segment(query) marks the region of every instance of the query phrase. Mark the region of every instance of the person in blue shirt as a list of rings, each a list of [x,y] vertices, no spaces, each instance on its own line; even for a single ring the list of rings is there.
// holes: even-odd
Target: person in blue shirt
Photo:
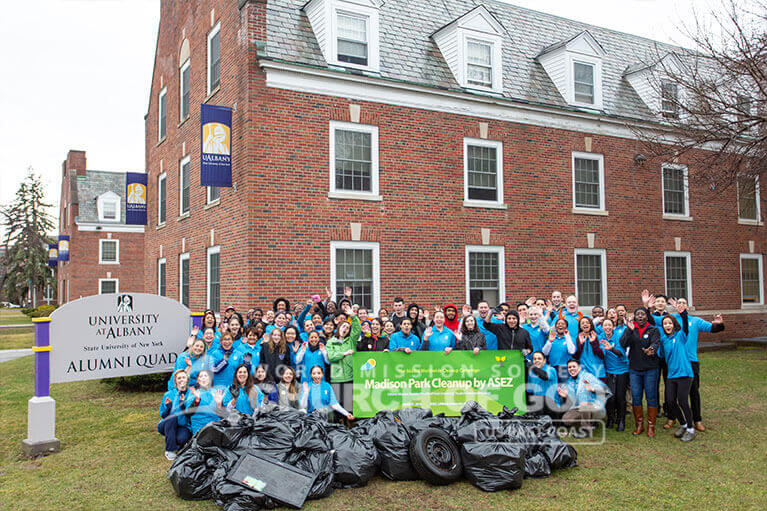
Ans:
[[[207,353],[204,340],[195,338],[189,350],[181,353],[177,359],[174,367],[174,371],[182,370],[186,372],[188,376],[188,386],[195,386],[197,374],[202,370],[206,370],[210,368],[210,358]],[[173,388],[174,383],[171,379],[168,383],[168,390]]]
[[[290,354],[291,366],[296,368],[296,360],[297,354],[302,344],[300,336],[300,330],[296,326],[290,325],[284,329],[286,342]]]
[[[186,398],[188,394],[188,373],[182,369],[174,371],[172,378],[173,387],[164,394],[160,405],[159,412],[161,419],[157,426],[157,431],[165,437],[165,455],[168,460],[176,459],[176,453],[191,437],[191,432],[189,424],[189,419],[186,414]]]
[[[596,332],[595,332],[592,319],[588,317],[583,317],[579,323],[579,331],[577,341],[577,350],[574,358],[578,359],[583,369],[588,373],[592,374],[604,382],[606,382],[605,378],[604,355],[600,347]]]
[[[692,368],[686,346],[688,329],[686,311],[682,315],[683,321],[682,326],[673,316],[666,314],[661,318],[660,345],[658,355],[666,361],[667,368],[666,389],[666,401],[669,405],[669,419],[678,418],[681,425],[674,436],[685,442],[689,442],[695,438],[696,433],[689,403],[689,393],[693,377]]]
[[[536,306],[533,306],[528,309],[527,313],[528,321],[522,324],[522,327],[528,331],[533,349],[533,352],[541,351],[547,340],[549,330],[551,329],[547,322],[542,319],[542,312],[540,308]],[[532,360],[532,353],[527,356],[528,360]]]
[[[235,369],[233,380],[230,387],[226,391],[223,397],[222,404],[231,411],[236,410],[242,413],[251,414],[260,406],[263,401],[263,395],[259,389],[254,383],[253,377],[245,364],[241,364]]]
[[[262,346],[261,339],[259,335],[259,330],[254,327],[248,327],[246,330],[246,334],[243,338],[243,342],[239,345],[239,350],[242,354],[242,362],[249,366],[251,372],[260,362],[260,355]]]
[[[567,368],[569,377],[565,384],[559,386],[557,391],[563,406],[567,410],[562,417],[562,422],[567,426],[583,426],[572,435],[577,438],[588,436],[588,431],[593,426],[592,422],[603,418],[605,414],[605,402],[610,393],[605,385],[595,376],[582,369],[577,359],[570,359],[567,364]]]
[[[565,308],[560,310],[557,316],[557,320],[562,319],[566,320],[571,338],[575,340],[579,334],[580,321],[584,316],[579,310],[578,299],[573,295],[569,295],[565,301]]]
[[[239,365],[244,362],[243,353],[239,349],[235,348],[232,334],[228,332],[224,332],[221,337],[221,347],[211,354],[211,366],[214,373],[214,386],[218,388],[225,388],[229,386],[233,380],[235,368]]]
[[[409,318],[404,318],[400,324],[400,330],[392,334],[389,343],[389,351],[403,351],[408,354],[412,351],[417,351],[421,349],[421,340],[411,332],[412,324]]]
[[[316,366],[324,366],[330,364],[325,345],[320,342],[319,332],[313,331],[308,334],[308,342],[303,343],[296,357],[297,367],[301,382],[308,382],[310,379],[310,368]]]
[[[535,351],[532,355],[532,363],[530,366],[527,379],[526,391],[529,395],[529,400],[528,412],[533,411],[540,411],[553,417],[558,417],[556,401],[557,401],[557,390],[558,380],[556,370],[551,366],[546,363],[545,355],[540,351]]]
[[[603,336],[604,332],[601,322],[606,319],[610,319],[613,325],[613,333],[618,340],[621,337],[626,328],[624,318],[620,316],[617,307],[609,307],[606,312],[604,318],[594,318],[594,327],[598,336]]]
[[[687,337],[687,341],[685,345],[690,359],[693,372],[693,380],[690,392],[690,402],[694,424],[696,431],[706,431],[702,421],[700,391],[700,366],[698,358],[698,336],[699,332],[706,332],[715,333],[723,331],[725,327],[721,313],[715,316],[713,322],[706,321],[701,318],[689,315],[688,308],[688,301],[684,298],[680,298],[676,300],[670,299],[668,303],[678,311],[673,316],[681,323],[682,321],[682,313],[687,314],[688,333]]]
[[[219,389],[215,390],[212,388],[213,376],[210,371],[204,370],[199,373],[197,379],[198,387],[190,389],[190,392],[186,399],[186,406],[190,416],[191,429],[193,436],[208,423],[218,421],[222,412],[222,405],[224,394],[224,389]]]
[[[608,317],[603,320],[601,326],[601,332],[598,337],[604,356],[604,364],[606,375],[606,383],[612,394],[606,404],[607,420],[606,429],[616,425],[616,431],[625,431],[626,395],[629,378],[629,367],[628,358],[620,342],[620,336],[614,326],[613,320]]]
[[[480,301],[477,306],[477,310],[480,318],[477,321],[478,330],[484,334],[487,350],[498,350],[498,345],[497,336],[484,326],[484,321],[488,320],[492,323],[494,318],[489,305],[487,301]]]
[[[444,351],[447,355],[456,347],[456,338],[454,332],[445,325],[445,314],[441,311],[435,311],[433,318],[433,325],[427,328],[424,334],[424,338],[420,349],[424,351]]]
[[[337,412],[349,421],[354,420],[354,416],[340,405],[331,386],[324,379],[324,372],[320,366],[316,365],[311,368],[310,373],[311,380],[303,382],[300,400],[302,409],[306,410],[307,413],[318,411],[330,420],[332,417],[332,410]]]
[[[266,331],[265,329],[266,334],[270,334],[273,329],[277,328],[284,331],[288,323],[287,314],[281,311],[275,313],[274,318],[274,323],[266,326]]]
[[[548,359],[548,363],[556,369],[559,383],[563,383],[568,379],[567,362],[576,352],[576,346],[569,333],[567,320],[559,318],[551,329],[546,343],[541,350]]]

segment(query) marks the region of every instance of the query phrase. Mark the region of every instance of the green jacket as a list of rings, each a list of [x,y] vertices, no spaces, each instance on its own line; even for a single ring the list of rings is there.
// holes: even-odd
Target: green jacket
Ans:
[[[344,353],[350,350],[356,351],[356,344],[361,332],[361,325],[358,317],[352,315],[351,322],[351,328],[350,335],[343,339],[339,339],[336,337],[331,338],[326,345],[328,357],[331,362],[331,382],[335,383],[344,382],[351,382],[353,379],[353,362],[352,355],[344,356]]]

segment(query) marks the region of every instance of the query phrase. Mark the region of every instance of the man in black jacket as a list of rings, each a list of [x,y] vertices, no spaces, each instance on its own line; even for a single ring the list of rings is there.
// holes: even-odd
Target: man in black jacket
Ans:
[[[483,324],[486,329],[495,334],[498,340],[498,350],[521,350],[524,357],[532,352],[532,346],[529,334],[526,329],[520,327],[518,313],[514,310],[509,310],[505,316],[503,324],[493,323],[488,322],[491,318],[489,316],[483,320]]]

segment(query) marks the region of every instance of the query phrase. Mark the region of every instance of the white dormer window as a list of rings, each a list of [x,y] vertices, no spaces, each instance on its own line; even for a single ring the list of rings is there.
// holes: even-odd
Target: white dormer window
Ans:
[[[311,0],[304,8],[324,57],[329,65],[333,65],[376,72],[379,70],[379,9],[381,2],[377,0]]]
[[[664,117],[671,118],[678,118],[678,85],[670,80],[661,80],[661,112]]]
[[[602,60],[606,54],[603,48],[587,30],[575,36],[545,48],[538,56],[537,60],[542,66],[566,102],[570,105],[600,110],[603,108],[602,78]]]
[[[107,192],[97,197],[97,210],[99,222],[121,222],[120,196],[113,192]]]
[[[673,76],[684,76],[685,68],[680,59],[674,53],[669,53],[659,59],[655,59],[649,63],[643,62],[638,62],[630,66],[624,73],[625,78],[645,104],[653,113],[663,118],[672,119],[680,118],[680,105],[684,105],[684,90],[680,90],[678,82],[672,79]]]
[[[490,92],[501,93],[503,89],[502,78],[502,56],[503,28],[489,11],[483,6],[478,6],[437,31],[432,36],[451,70],[459,86],[464,88]]]

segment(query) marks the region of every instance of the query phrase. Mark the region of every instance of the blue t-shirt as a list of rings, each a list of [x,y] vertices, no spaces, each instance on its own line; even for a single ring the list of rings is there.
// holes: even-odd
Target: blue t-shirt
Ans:
[[[219,348],[220,346],[220,341],[221,333],[217,331],[216,331],[214,335],[214,338],[209,348],[208,349],[209,352]],[[203,339],[203,335],[204,333],[202,329],[197,332],[198,333],[196,337],[198,339]]]
[[[235,409],[246,414],[252,414],[255,409],[251,406],[249,397],[242,387],[240,389],[235,404]],[[225,393],[223,401],[223,405],[227,407],[233,398],[230,388],[228,388]],[[254,385],[253,388],[256,392],[256,402],[258,407],[263,401],[263,394],[258,387]]]
[[[691,364],[685,344],[688,339],[682,330],[668,335],[660,328],[660,346],[659,355],[665,359],[668,368],[667,379],[676,378],[693,377],[693,373]]]
[[[200,390],[200,401],[190,418],[192,434],[195,434],[206,425],[211,422],[218,421],[221,417],[216,413],[217,407],[213,396],[215,391],[211,390]],[[191,408],[196,398],[190,391],[186,397],[187,408]]]
[[[608,339],[604,333],[604,332],[597,337],[601,344],[601,340],[606,339],[612,347],[616,348],[623,354],[619,356],[609,350],[602,348],[605,357],[604,362],[606,373],[611,374],[626,374],[629,370],[629,364],[627,356],[619,341],[622,334],[618,335],[617,328],[612,334],[612,336]]]
[[[698,362],[698,336],[699,332],[711,332],[712,328],[712,323],[706,321],[701,318],[688,315],[688,328],[687,341],[685,345],[688,355],[689,360],[692,362]],[[680,314],[673,314],[673,315],[681,325],[682,317]]]
[[[185,414],[186,402],[186,396],[182,401],[180,392],[174,387],[163,395],[159,411],[162,420],[175,415],[179,426],[189,428],[189,417]],[[170,406],[165,404],[166,398],[171,400]],[[187,389],[185,392],[185,396],[192,393]],[[182,403],[184,407],[182,409]]]
[[[311,413],[314,409],[323,409],[339,403],[338,402],[331,385],[322,380],[319,384],[309,383],[309,391],[307,402],[307,413]]]
[[[553,366],[566,366],[568,360],[573,357],[568,351],[566,337],[557,335],[552,342],[552,346],[548,355],[548,363]]]
[[[497,350],[497,336],[492,332],[486,329],[484,322],[482,318],[478,318],[476,321],[479,331],[483,333],[485,337],[486,345],[488,350]],[[496,319],[492,316],[490,323],[494,323],[493,319]]]
[[[307,345],[302,361],[297,364],[297,373],[301,382],[308,382],[311,380],[310,373],[311,369],[315,366],[320,366],[323,370],[323,380],[325,380],[325,372],[324,368],[326,364],[324,356],[319,348],[312,352]]]
[[[192,360],[191,370],[189,374],[188,386],[191,387],[196,386],[196,379],[199,372],[203,370],[211,370],[210,359],[209,354],[204,354],[198,357],[196,357],[189,352],[183,352],[177,358],[171,378],[168,383],[168,390],[173,389],[175,385],[172,375],[178,370],[185,370],[187,367],[187,361],[188,359]]]
[[[226,388],[233,384],[234,376],[236,368],[244,362],[243,352],[233,346],[231,350],[224,350],[220,348],[211,354],[211,364],[214,374],[214,387],[221,388]],[[228,353],[228,360],[224,355]]]
[[[396,331],[391,337],[389,344],[389,350],[394,351],[401,348],[408,348],[414,351],[420,350],[421,345],[421,340],[416,335],[411,332],[407,337],[400,331]]]
[[[590,343],[587,339],[583,346],[580,357],[580,362],[583,369],[584,370],[598,377],[605,377],[605,370],[604,361],[598,357],[592,348]]]
[[[543,329],[539,326],[541,325],[533,326],[529,323],[526,323],[521,326],[528,331],[533,349],[533,352],[542,350],[543,347],[547,341],[548,333],[543,331]],[[532,360],[532,353],[527,356],[528,360]]]
[[[456,338],[454,333],[450,329],[444,326],[440,332],[436,327],[431,327],[431,334],[428,340],[428,351],[443,351],[444,349],[449,347],[454,349],[456,345]]]
[[[547,396],[555,400],[557,394],[556,390],[558,382],[557,371],[551,366],[545,363],[542,369],[548,375],[548,379],[544,380],[537,376],[534,371],[531,370],[528,375],[527,390],[536,396]]]

